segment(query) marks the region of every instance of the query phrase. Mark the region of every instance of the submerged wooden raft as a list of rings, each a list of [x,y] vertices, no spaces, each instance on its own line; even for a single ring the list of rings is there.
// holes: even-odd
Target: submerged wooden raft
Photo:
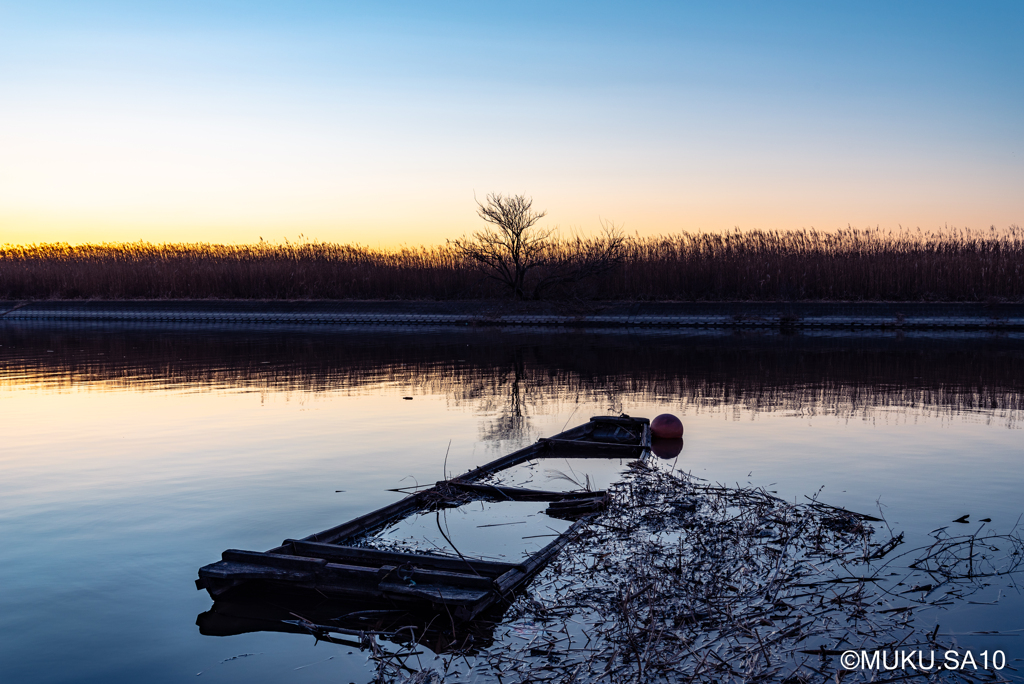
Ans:
[[[555,455],[607,458],[638,458],[651,446],[651,435],[647,418],[617,417],[594,417],[587,423],[538,442],[348,522],[301,539],[286,539],[282,545],[265,552],[225,550],[220,561],[200,568],[197,589],[206,589],[216,600],[238,591],[277,591],[291,589],[314,591],[323,595],[384,602],[407,607],[445,610],[458,620],[469,620],[524,585],[573,538],[580,526],[607,503],[607,492],[553,492],[489,484],[481,481],[498,472],[530,460]],[[443,507],[459,494],[498,501],[549,501],[548,515],[576,521],[553,541],[519,563],[494,562],[474,558],[388,551],[352,545],[353,540],[417,512]]]

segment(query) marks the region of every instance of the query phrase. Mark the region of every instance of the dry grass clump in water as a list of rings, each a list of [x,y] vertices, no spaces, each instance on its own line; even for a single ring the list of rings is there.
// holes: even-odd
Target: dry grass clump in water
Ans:
[[[892,681],[914,677],[947,681],[1001,681],[1010,671],[842,670],[837,656],[848,649],[886,652],[935,651],[938,665],[946,648],[937,630],[923,630],[914,619],[918,613],[957,603],[1020,571],[1024,541],[1018,533],[951,536],[943,529],[934,532],[932,545],[900,553],[904,535],[879,534],[871,525],[885,522],[809,500],[803,504],[789,503],[762,489],[713,486],[636,461],[624,481],[615,487],[613,505],[518,597],[494,635],[494,644],[482,651],[447,655],[428,669],[400,666],[402,651],[375,654],[378,681],[456,681],[495,682],[773,682]]]
[[[1024,230],[1014,225],[1005,231],[946,230],[938,232],[873,230],[686,232],[663,236],[626,238],[617,249],[613,265],[592,278],[584,266],[609,238],[553,238],[545,245],[544,266],[531,271],[522,289],[531,297],[558,299],[722,301],[729,300],[1024,301]],[[388,250],[323,242],[242,245],[188,244],[156,244],[140,242],[73,245],[62,243],[0,247],[0,299],[358,299],[454,300],[510,296],[508,290],[451,245]]]

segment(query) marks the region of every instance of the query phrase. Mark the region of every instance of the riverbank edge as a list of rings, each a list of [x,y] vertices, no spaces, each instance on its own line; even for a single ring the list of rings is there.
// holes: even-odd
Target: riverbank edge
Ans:
[[[64,301],[0,302],[0,321],[121,322],[224,323],[311,325],[375,325],[477,327],[527,327],[559,329],[600,328],[709,328],[876,329],[905,330],[927,329],[1024,331],[1024,303],[827,302],[518,302],[497,300],[455,301],[306,301],[254,300],[90,300]]]

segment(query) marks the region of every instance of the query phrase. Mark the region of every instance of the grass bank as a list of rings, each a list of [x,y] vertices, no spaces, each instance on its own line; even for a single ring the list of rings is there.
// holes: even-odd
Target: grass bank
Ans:
[[[1024,229],[1015,226],[1005,231],[893,232],[849,229],[831,233],[809,230],[787,231],[736,231],[725,234],[702,232],[627,239],[616,264],[598,277],[571,283],[546,293],[551,298],[644,301],[1024,301]],[[60,243],[0,246],[0,299],[367,299],[450,300],[507,297],[507,290],[448,245],[390,250],[321,242],[239,245],[152,243],[139,242],[72,245]],[[572,257],[580,241],[553,240],[548,253]],[[536,279],[548,275],[542,265],[530,273]]]

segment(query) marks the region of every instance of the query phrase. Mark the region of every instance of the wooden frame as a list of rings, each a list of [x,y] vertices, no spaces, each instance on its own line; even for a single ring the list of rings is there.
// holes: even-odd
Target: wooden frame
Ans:
[[[345,523],[301,539],[287,539],[281,545],[265,552],[226,550],[219,561],[200,568],[196,587],[207,590],[214,599],[221,599],[239,591],[307,590],[325,596],[384,602],[397,606],[444,611],[459,621],[471,620],[530,581],[607,502],[607,492],[557,492],[491,485],[480,481],[491,475],[530,460],[556,454],[600,458],[641,457],[651,446],[650,422],[644,418],[602,416],[476,468]],[[548,514],[576,521],[549,544],[518,563],[504,563],[472,558],[377,550],[346,543],[404,517],[443,504],[456,493],[495,500],[550,502]]]

